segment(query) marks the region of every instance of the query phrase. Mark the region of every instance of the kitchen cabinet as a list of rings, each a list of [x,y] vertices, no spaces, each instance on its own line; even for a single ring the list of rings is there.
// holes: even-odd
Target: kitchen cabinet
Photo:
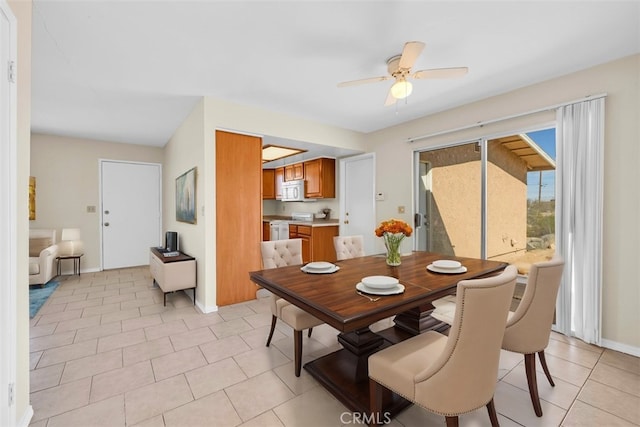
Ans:
[[[263,188],[262,195],[262,199],[276,199],[275,182],[275,169],[263,169],[262,173],[263,175],[262,182]]]
[[[305,225],[301,225],[289,224],[289,238],[302,238],[302,255],[304,263],[315,261],[323,261],[334,262],[337,260],[333,241],[333,237],[338,235],[338,226],[329,226],[313,227]]]
[[[276,168],[275,171],[275,177],[274,181],[275,189],[275,199],[277,200],[281,200],[283,195],[282,186],[283,188],[283,183],[285,179],[285,169],[286,168],[282,167],[280,168]]]
[[[325,158],[319,158],[317,159],[304,162],[304,170],[306,185],[305,197],[310,198],[335,198],[335,159]]]
[[[297,225],[289,224],[289,238],[291,239],[300,238],[302,241],[302,257],[304,263],[308,262],[312,259],[311,254],[311,242],[312,232],[311,234],[312,227],[308,226],[301,225]]]
[[[304,163],[298,163],[285,166],[285,172],[284,181],[301,180],[305,179],[304,168]]]
[[[265,241],[269,241],[270,239],[270,222],[268,221],[263,221],[262,226],[262,240]]]

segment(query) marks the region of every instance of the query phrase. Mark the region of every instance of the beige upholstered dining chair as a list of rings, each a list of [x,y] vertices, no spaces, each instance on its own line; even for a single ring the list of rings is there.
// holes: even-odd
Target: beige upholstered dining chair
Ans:
[[[352,236],[334,236],[334,245],[338,261],[352,258],[365,256],[363,236],[359,235]]]
[[[272,315],[271,329],[265,346],[269,347],[279,318],[294,329],[294,354],[295,374],[298,378],[301,372],[302,350],[302,330],[309,329],[309,338],[313,327],[322,324],[323,322],[303,310],[283,299],[271,293],[269,297]],[[292,265],[300,265],[303,263],[302,256],[302,243],[301,239],[283,239],[285,240],[267,241],[261,242],[261,252],[264,269],[268,269],[282,267]]]
[[[564,266],[564,260],[559,256],[555,256],[552,260],[532,264],[522,299],[514,312],[510,312],[502,344],[502,349],[524,354],[526,375],[531,399],[535,413],[540,418],[543,414],[538,393],[537,383],[535,354],[537,354],[544,372],[551,386],[555,386],[547,366],[544,351],[548,344],[555,310],[556,301]],[[433,303],[437,307],[431,315],[437,319],[452,324],[452,315],[456,309],[456,305],[452,302],[450,297],[446,297]]]
[[[498,371],[500,350],[510,304],[514,290],[517,270],[514,266],[508,266],[501,274],[484,279],[464,280],[458,283],[456,301],[461,310],[457,310],[448,337],[432,330],[416,336],[375,353],[368,360],[370,382],[371,414],[374,419],[381,419],[381,402],[384,389],[389,389],[431,412],[445,416],[447,426],[458,426],[458,416],[486,405],[493,426],[499,425],[493,399]]]

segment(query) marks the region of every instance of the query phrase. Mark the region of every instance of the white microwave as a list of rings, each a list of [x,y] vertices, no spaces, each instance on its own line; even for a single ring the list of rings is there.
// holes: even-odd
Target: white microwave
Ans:
[[[287,181],[283,182],[282,189],[282,201],[305,201],[305,180],[295,180],[293,181]]]

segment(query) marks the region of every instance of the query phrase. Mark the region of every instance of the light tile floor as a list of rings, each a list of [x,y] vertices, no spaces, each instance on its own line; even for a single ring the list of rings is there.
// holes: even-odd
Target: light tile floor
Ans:
[[[31,403],[34,410],[32,427],[79,426],[347,426],[359,424],[358,419],[304,371],[299,379],[293,373],[293,340],[290,328],[280,322],[270,348],[265,347],[271,316],[268,304],[264,299],[223,307],[216,313],[201,315],[184,292],[167,295],[167,307],[163,307],[161,291],[153,287],[147,268],[142,267],[60,277],[61,285],[31,321],[30,356]],[[545,354],[556,385],[551,388],[541,371],[537,378],[544,416],[536,418],[528,395],[522,355],[502,352],[495,401],[501,426],[640,426],[640,359],[591,345],[554,333]],[[306,338],[303,347],[305,362],[340,348],[333,329],[325,325],[314,329],[311,340]],[[413,405],[391,422],[391,426],[417,426],[444,425],[444,420]],[[490,425],[485,408],[461,417],[461,426],[479,426]],[[374,326],[380,329],[391,324],[387,321]]]

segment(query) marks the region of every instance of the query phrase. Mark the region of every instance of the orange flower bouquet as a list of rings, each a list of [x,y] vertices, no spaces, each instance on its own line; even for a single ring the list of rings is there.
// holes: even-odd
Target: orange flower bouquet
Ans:
[[[387,252],[386,263],[391,266],[397,266],[401,264],[399,248],[402,241],[405,237],[411,236],[413,229],[404,221],[395,219],[391,219],[382,222],[376,229],[375,232],[376,236],[383,237]]]

